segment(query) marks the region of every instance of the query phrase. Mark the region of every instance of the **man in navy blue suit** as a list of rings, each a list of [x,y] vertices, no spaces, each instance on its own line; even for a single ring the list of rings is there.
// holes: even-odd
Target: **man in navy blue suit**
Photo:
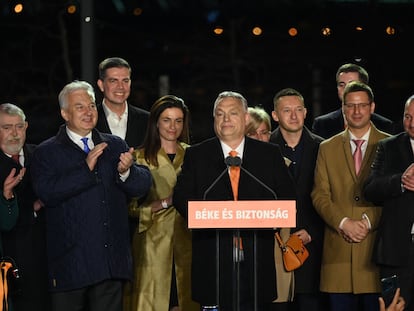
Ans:
[[[319,116],[315,118],[312,127],[312,132],[315,134],[327,139],[343,131],[346,126],[346,121],[344,117],[342,109],[343,93],[346,85],[352,81],[359,81],[368,84],[369,82],[369,76],[367,71],[362,67],[356,64],[351,63],[347,63],[339,67],[336,74],[336,82],[338,94],[341,103],[341,107],[338,109],[329,113]],[[371,114],[371,120],[378,129],[387,133],[393,134],[395,131],[393,121],[376,113]]]
[[[211,138],[190,147],[186,151],[181,173],[178,178],[173,197],[174,205],[182,215],[187,216],[188,200],[233,200],[234,198],[229,175],[226,170],[225,160],[231,151],[236,151],[242,162],[238,187],[238,200],[262,200],[291,199],[295,197],[295,185],[288,171],[278,146],[246,137],[245,130],[248,119],[247,100],[238,92],[221,92],[216,100],[213,108],[214,126],[217,137]],[[192,231],[193,244],[192,269],[192,298],[203,306],[219,305],[220,311],[249,310],[272,310],[272,301],[277,297],[274,256],[274,231],[265,229],[261,230],[239,230],[243,247],[234,244],[235,239],[233,230],[198,229]],[[239,269],[239,283],[234,279],[233,270],[235,264]],[[234,261],[233,252],[244,254]],[[246,170],[256,177],[259,181],[249,175]]]
[[[66,85],[59,94],[59,102],[62,116],[66,124],[61,127],[56,135],[40,144],[33,154],[32,171],[33,184],[36,192],[46,207],[46,226],[49,288],[52,299],[52,310],[57,311],[85,310],[94,311],[122,311],[122,291],[123,281],[132,278],[132,259],[129,239],[127,202],[130,197],[140,197],[146,194],[151,186],[152,178],[147,168],[133,163],[133,148],[128,146],[122,139],[114,135],[101,133],[95,129],[98,114],[96,108],[94,90],[89,83],[82,81],[75,81]]]

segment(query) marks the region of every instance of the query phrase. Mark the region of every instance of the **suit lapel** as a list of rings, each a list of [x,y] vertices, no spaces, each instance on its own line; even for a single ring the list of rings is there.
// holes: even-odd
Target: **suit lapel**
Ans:
[[[414,162],[414,155],[412,149],[410,140],[408,135],[406,134],[405,134],[400,138],[405,142],[401,144],[397,144],[399,150],[398,151],[402,156],[405,168],[406,167],[407,167],[412,163]]]
[[[342,143],[343,153],[344,153],[348,169],[354,180],[358,179],[357,178],[355,170],[355,166],[351,148],[350,143],[350,137],[348,129],[346,129],[342,134]]]

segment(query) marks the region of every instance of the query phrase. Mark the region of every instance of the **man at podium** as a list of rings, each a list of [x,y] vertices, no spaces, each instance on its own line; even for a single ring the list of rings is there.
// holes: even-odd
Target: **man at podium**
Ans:
[[[208,139],[187,149],[182,168],[182,173],[179,175],[173,198],[176,209],[187,218],[188,201],[264,200],[295,199],[295,188],[294,183],[285,165],[283,158],[277,145],[262,142],[245,136],[245,130],[248,119],[248,105],[246,99],[238,92],[226,91],[219,94],[214,104],[213,112],[216,137]],[[192,267],[192,298],[203,306],[218,306],[220,311],[263,311],[272,310],[272,301],[277,299],[274,257],[274,229],[194,229],[192,232],[193,246]],[[233,191],[230,174],[235,166],[239,170],[238,184]]]

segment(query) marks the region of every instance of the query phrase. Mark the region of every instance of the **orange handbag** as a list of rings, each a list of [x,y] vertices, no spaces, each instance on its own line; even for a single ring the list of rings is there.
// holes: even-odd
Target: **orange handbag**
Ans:
[[[298,236],[294,234],[290,235],[289,239],[284,243],[280,237],[279,232],[275,232],[275,236],[277,240],[282,251],[283,260],[284,266],[286,271],[292,271],[298,268],[303,265],[303,264],[309,256],[309,253],[307,249],[304,245],[302,241]]]

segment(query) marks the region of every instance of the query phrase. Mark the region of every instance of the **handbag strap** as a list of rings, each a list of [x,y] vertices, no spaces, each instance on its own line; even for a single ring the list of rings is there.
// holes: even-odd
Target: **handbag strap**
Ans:
[[[275,234],[275,236],[278,242],[280,247],[282,250],[283,251],[285,252],[286,251],[286,247],[282,240],[280,235],[278,231],[276,231]]]

